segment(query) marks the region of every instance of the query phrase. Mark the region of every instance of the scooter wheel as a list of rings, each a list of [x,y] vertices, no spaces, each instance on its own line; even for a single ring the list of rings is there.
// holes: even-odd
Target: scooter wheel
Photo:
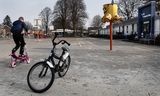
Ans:
[[[28,65],[29,64],[31,60],[30,61],[30,57],[29,59],[28,57],[26,61]]]
[[[14,68],[16,67],[16,62],[14,61],[12,62],[11,63],[11,67]]]

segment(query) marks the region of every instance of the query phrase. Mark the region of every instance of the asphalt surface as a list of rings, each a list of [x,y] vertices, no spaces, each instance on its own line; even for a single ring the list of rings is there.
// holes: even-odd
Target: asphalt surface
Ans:
[[[31,59],[31,63],[29,64],[21,63],[23,64],[17,64],[17,68],[10,68],[9,65],[10,59],[9,55],[12,48],[13,48],[14,44],[12,40],[0,40],[0,96],[160,96],[160,47],[127,42],[116,40],[113,41],[113,50],[109,52],[109,41],[104,39],[86,38],[63,38],[72,44],[70,48],[71,52],[71,56],[72,62],[69,70],[65,77],[61,78],[60,79],[57,75],[55,81],[50,89],[44,93],[38,94],[31,91],[27,84],[27,79],[26,81],[27,74],[32,65],[37,62],[41,59],[47,58],[49,54],[52,47],[51,40],[49,39],[43,39],[38,41],[33,39],[26,39],[27,46],[27,50]]]

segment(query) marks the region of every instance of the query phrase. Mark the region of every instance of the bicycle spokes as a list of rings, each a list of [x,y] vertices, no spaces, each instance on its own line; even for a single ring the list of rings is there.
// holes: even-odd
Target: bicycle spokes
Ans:
[[[48,67],[44,66],[43,67],[39,75],[39,78],[41,78],[45,77],[48,69]]]

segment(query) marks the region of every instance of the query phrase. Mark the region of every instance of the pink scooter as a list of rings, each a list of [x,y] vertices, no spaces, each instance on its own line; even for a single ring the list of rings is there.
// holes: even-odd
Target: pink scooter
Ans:
[[[19,61],[21,63],[22,62],[26,62],[28,65],[30,63],[30,59],[26,50],[26,48],[24,48],[25,53],[24,51],[25,54],[22,56],[18,56],[15,54],[8,55],[11,56],[11,60],[10,65],[13,69],[14,67],[15,69],[17,61]]]

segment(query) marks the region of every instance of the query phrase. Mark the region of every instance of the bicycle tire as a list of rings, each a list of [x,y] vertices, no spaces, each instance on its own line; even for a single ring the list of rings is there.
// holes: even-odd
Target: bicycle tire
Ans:
[[[54,72],[54,69],[50,68],[49,65],[46,62],[39,62],[33,65],[29,71],[27,76],[27,82],[30,89],[35,92],[37,93],[41,93],[47,91],[52,85],[53,83],[55,78],[55,72]],[[41,87],[41,88],[38,89],[37,86],[39,85],[37,84],[36,87],[33,85],[33,82],[36,82],[38,80],[38,83],[41,83],[39,82],[40,80],[38,80],[38,79],[41,79],[45,77],[46,78],[46,76],[49,76],[47,74],[48,73],[48,70],[51,72],[50,75],[51,75],[51,79],[49,80],[48,84],[46,84],[46,86],[44,88]],[[33,71],[37,68],[38,68],[38,66],[40,66],[40,65],[42,66],[42,70],[37,72],[39,74],[37,75],[34,73],[36,77],[38,77],[38,79],[36,79],[32,82],[31,78],[32,79],[31,75]],[[42,75],[44,75],[45,74],[45,76],[44,77]],[[45,82],[42,82],[42,83],[45,83]],[[44,68],[46,68],[45,70]],[[45,73],[44,72],[45,71]],[[46,70],[47,70],[47,71]],[[35,83],[36,84],[36,83]],[[45,84],[44,85],[45,85]]]
[[[70,55],[69,55],[64,62],[61,68],[60,66],[59,69],[58,73],[59,77],[64,77],[68,71],[68,70],[70,66],[71,59]],[[66,68],[65,72],[64,70],[64,68]],[[67,67],[66,65],[67,62]],[[62,72],[63,70],[64,72]]]

